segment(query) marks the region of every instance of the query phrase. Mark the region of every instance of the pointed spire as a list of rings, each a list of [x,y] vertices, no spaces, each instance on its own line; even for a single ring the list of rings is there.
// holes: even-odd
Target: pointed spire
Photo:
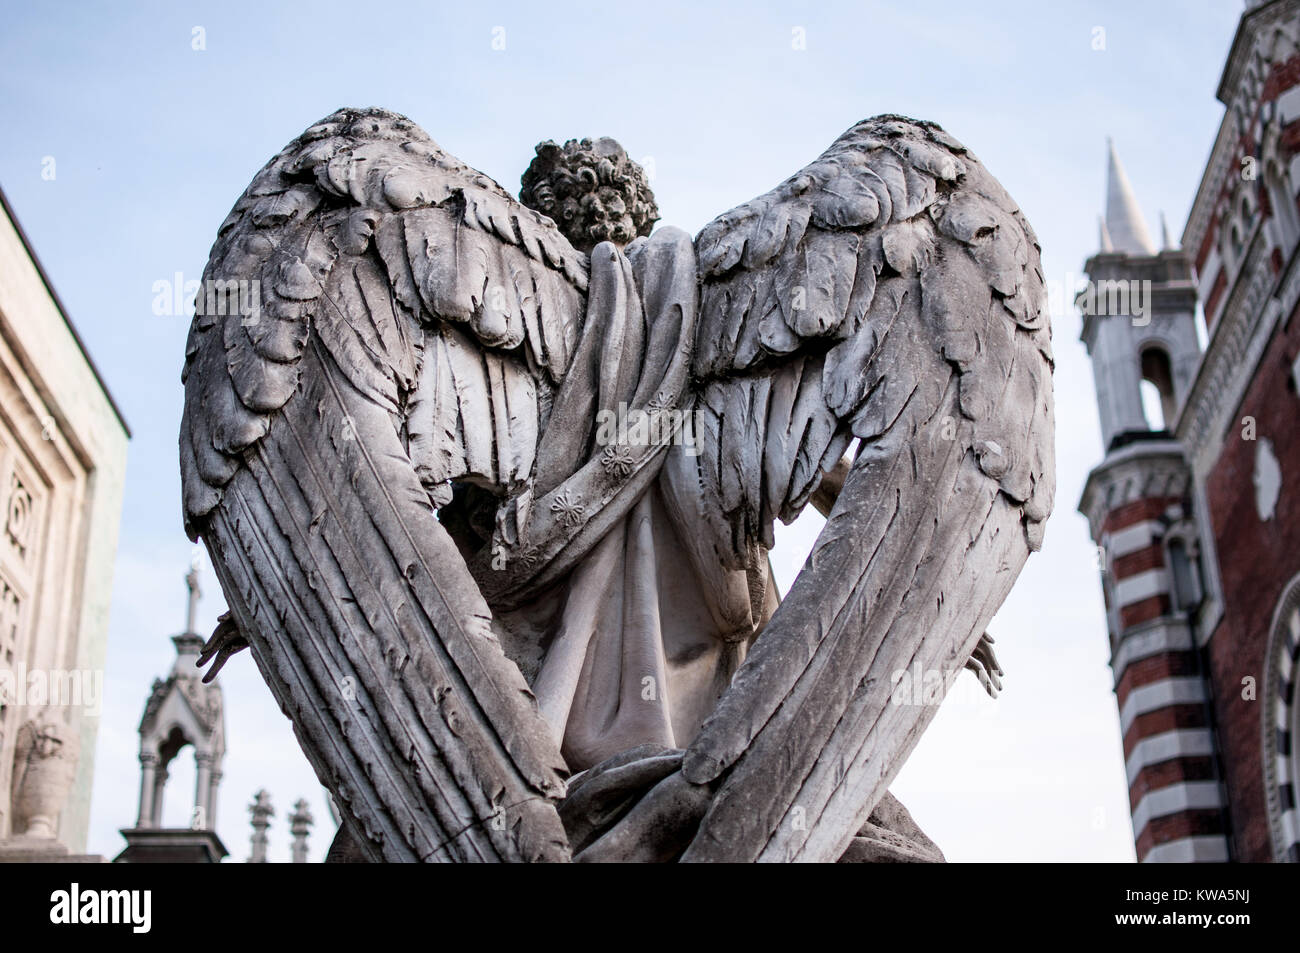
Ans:
[[[1112,253],[1114,249],[1109,233],[1104,216],[1098,216],[1099,239],[1099,250],[1103,253]]]
[[[197,552],[191,560],[191,566],[184,578],[188,592],[186,629],[181,633],[171,638],[177,652],[177,658],[173,665],[172,676],[187,679],[198,678],[198,662],[205,640],[196,633],[197,604],[202,594],[199,585],[199,563]]]
[[[1108,137],[1108,150],[1109,154],[1106,223],[1108,233],[1115,251],[1142,256],[1153,255],[1158,252],[1148,233],[1131,186],[1117,155],[1112,140]]]
[[[1162,209],[1160,213],[1161,236],[1162,236],[1161,250],[1176,250],[1177,246],[1171,240],[1165,215]]]

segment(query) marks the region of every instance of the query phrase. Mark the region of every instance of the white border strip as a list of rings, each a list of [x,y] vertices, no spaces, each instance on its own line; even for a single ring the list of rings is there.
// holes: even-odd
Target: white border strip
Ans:
[[[1154,520],[1145,520],[1104,535],[1103,542],[1112,560],[1146,548],[1154,544],[1163,525]]]
[[[1126,734],[1137,716],[1169,706],[1205,702],[1207,697],[1203,680],[1198,676],[1170,678],[1135,688],[1129,692],[1120,713],[1122,733]]]
[[[1211,781],[1185,781],[1149,792],[1140,801],[1132,813],[1133,827],[1139,837],[1151,820],[1190,810],[1211,809],[1224,807],[1219,782]]]
[[[1152,847],[1141,862],[1146,863],[1219,863],[1228,861],[1228,852],[1225,838],[1219,835],[1199,835],[1175,840]]]
[[[1111,661],[1115,687],[1119,684],[1127,667],[1134,662],[1159,654],[1187,652],[1196,649],[1190,627],[1182,620],[1158,619],[1140,625],[1125,632]]]
[[[1176,758],[1207,756],[1214,754],[1214,744],[1212,734],[1208,728],[1186,728],[1172,730],[1145,738],[1136,745],[1126,761],[1127,782],[1132,785],[1143,768]]]

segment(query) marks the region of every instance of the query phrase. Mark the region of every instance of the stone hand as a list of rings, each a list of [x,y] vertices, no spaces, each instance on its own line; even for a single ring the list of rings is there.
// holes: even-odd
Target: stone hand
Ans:
[[[575,778],[568,794],[559,809],[576,862],[669,862],[676,860],[691,840],[708,807],[714,785],[696,785],[686,780],[680,772],[683,751],[645,744],[615,756]]]
[[[994,638],[986,631],[981,637],[971,657],[964,666],[974,672],[990,697],[996,698],[1002,687],[1000,676],[1005,674],[997,661],[993,648]]]

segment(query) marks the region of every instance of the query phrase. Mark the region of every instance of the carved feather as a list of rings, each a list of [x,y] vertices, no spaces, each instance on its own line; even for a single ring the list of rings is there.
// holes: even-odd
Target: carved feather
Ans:
[[[203,281],[220,289],[198,308],[187,347],[180,451],[187,531],[207,543],[237,624],[317,772],[347,811],[365,852],[375,860],[564,860],[569,850],[554,804],[564,795],[563,760],[521,674],[496,643],[488,607],[434,509],[450,500],[452,480],[472,480],[498,493],[513,491],[531,475],[539,431],[538,381],[563,377],[584,309],[588,265],[548,219],[520,205],[493,181],[450,157],[407,119],[374,109],[340,111],[302,134],[260,172],[220,229]]]
[[[726,530],[714,538],[720,560],[733,567],[743,566],[756,542],[770,546],[772,520],[794,518],[853,436],[860,440],[856,459],[808,562],[683,760],[683,774],[694,783],[722,782],[685,860],[833,860],[839,857],[907,756],[937,705],[891,705],[896,674],[919,664],[925,671],[960,672],[1031,550],[1039,548],[1054,489],[1050,335],[1036,239],[1013,202],[972,155],[934,125],[886,115],[851,128],[817,161],[767,194],[716,219],[696,239],[703,284],[695,372],[704,383],[699,405],[705,422],[697,471],[704,497],[716,501]],[[762,484],[741,467],[761,461]]]
[[[283,407],[299,386],[299,362],[314,322],[354,385],[396,413],[406,402],[419,374],[423,327],[449,322],[465,326],[478,348],[527,351],[526,361],[558,382],[566,370],[583,311],[587,263],[547,218],[519,204],[496,183],[443,152],[412,122],[385,110],[343,110],[308,129],[260,172],[219,230],[202,286],[224,290],[197,313],[186,349],[187,406],[193,407],[181,453],[187,527],[193,537],[235,469],[237,458],[265,432],[268,416]],[[340,257],[372,273],[377,264],[383,276],[370,298],[359,298],[364,281],[346,282],[332,274]],[[365,264],[355,261],[373,248],[379,255]],[[247,314],[238,309],[251,301],[258,305]],[[233,297],[223,292],[228,286],[242,290]],[[403,309],[416,320],[399,320]]]

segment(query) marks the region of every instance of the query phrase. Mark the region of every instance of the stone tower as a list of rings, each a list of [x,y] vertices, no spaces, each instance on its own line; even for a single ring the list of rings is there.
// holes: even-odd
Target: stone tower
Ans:
[[[1084,264],[1090,283],[1078,300],[1084,319],[1082,338],[1092,359],[1104,446],[1108,451],[1137,435],[1168,429],[1195,375],[1200,354],[1195,321],[1196,291],[1191,262],[1183,251],[1169,247],[1166,234],[1163,249],[1157,249],[1148,233],[1130,184],[1111,142],[1108,146],[1108,185],[1105,217],[1100,222],[1099,251]],[[1150,420],[1141,395],[1144,381],[1159,395],[1159,419]]]
[[[1196,376],[1200,358],[1195,315],[1197,293],[1190,257],[1164,237],[1158,250],[1148,233],[1130,183],[1110,143],[1106,211],[1100,227],[1100,250],[1087,261],[1088,287],[1076,300],[1083,314],[1082,339],[1092,360],[1105,456],[1089,475],[1078,509],[1088,518],[1105,596],[1114,684],[1119,710],[1137,856],[1140,861],[1221,861],[1227,859],[1211,712],[1191,616],[1203,599],[1192,473],[1182,445],[1171,432]]]
[[[217,798],[225,749],[225,727],[221,687],[214,681],[205,685],[197,664],[205,640],[195,632],[197,605],[200,595],[197,568],[192,567],[185,577],[189,595],[186,630],[172,639],[177,655],[167,679],[155,679],[139,729],[141,776],[138,817],[134,827],[121,831],[129,844],[116,862],[217,862],[228,853],[215,833]],[[196,786],[193,811],[187,828],[162,828],[163,799],[170,764],[184,747],[193,747],[196,767]]]

